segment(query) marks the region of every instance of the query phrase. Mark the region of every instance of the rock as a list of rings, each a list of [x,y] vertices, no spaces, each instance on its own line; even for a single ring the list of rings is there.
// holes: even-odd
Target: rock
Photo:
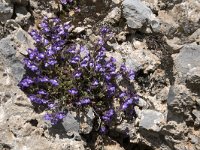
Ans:
[[[174,120],[178,122],[181,121],[187,121],[187,118],[189,122],[192,122],[193,120],[191,116],[191,112],[194,107],[195,109],[196,101],[195,103],[195,99],[193,96],[190,92],[189,89],[187,89],[185,85],[177,84],[178,85],[171,86],[169,92],[167,101],[168,107],[168,120]]]
[[[151,9],[150,9],[144,4],[139,0],[124,0],[122,3],[123,11],[123,15],[127,21],[127,25],[131,28],[136,29],[138,29],[147,24],[148,21],[152,20],[153,13],[152,13]]]
[[[195,67],[192,69],[190,69],[187,75],[187,81],[191,84],[196,84],[200,86],[200,65],[199,67]]]
[[[142,108],[147,108],[148,107],[147,103],[144,99],[140,98],[139,97],[139,101],[137,105]]]
[[[162,113],[152,110],[148,110],[149,109],[145,110],[142,110],[141,115],[141,120],[139,124],[140,129],[142,129],[158,132],[161,130],[161,126],[166,122],[165,119],[164,115]]]
[[[103,21],[106,23],[114,24],[119,22],[119,21],[121,17],[121,9],[117,7],[114,7],[116,8],[112,8],[114,9],[109,13],[108,14],[104,19]]]
[[[158,57],[152,53],[150,52],[152,51],[146,50],[136,50],[131,53],[131,54],[126,56],[126,61],[125,63],[127,67],[132,69],[136,71],[140,70],[144,70],[144,73],[148,73],[147,72],[156,70],[156,69],[160,64],[161,63]]]
[[[15,3],[21,5],[27,6],[29,2],[29,0],[9,0],[14,4]]]
[[[0,20],[3,22],[7,21],[5,20],[11,19],[11,18],[13,14],[13,6],[11,4],[7,3],[2,0],[0,0]]]
[[[173,37],[175,38],[168,40],[170,39],[166,39],[167,44],[172,48],[174,52],[178,52],[183,46],[184,45],[181,45],[180,39],[176,37]]]
[[[21,25],[21,26],[28,25],[28,22],[31,16],[30,12],[27,11],[26,7],[22,6],[18,6],[18,8],[17,6],[15,10],[16,16],[15,20],[16,22],[17,23]]]
[[[180,143],[182,146],[186,146],[187,144],[187,137],[184,135],[187,135],[188,131],[188,129],[185,123],[184,122],[182,123],[178,123],[174,121],[170,121],[165,125],[163,126],[161,131],[160,132],[164,137],[164,139],[163,139],[166,143],[168,145],[173,149],[175,149],[179,147],[180,149]],[[182,150],[181,148],[180,150]]]
[[[162,102],[166,102],[168,97],[169,89],[169,87],[164,87],[156,96],[157,100],[158,100]]]
[[[84,113],[80,120],[80,131],[79,132],[83,134],[88,134],[92,131],[93,127],[93,121],[95,117],[94,113],[92,108],[90,108],[85,116]]]
[[[19,29],[14,31],[12,35],[7,36],[7,37],[0,40],[0,56],[2,55],[6,60],[8,63],[8,65],[11,69],[13,75],[13,77],[14,75],[18,82],[19,81],[21,80],[24,74],[25,70],[24,71],[24,66],[21,61],[23,58],[23,56],[19,54],[27,54],[26,49],[29,48],[33,48],[33,41],[31,37],[23,30],[20,27]]]
[[[184,82],[189,71],[195,67],[200,67],[200,46],[198,45],[189,45],[185,46],[181,49],[179,54],[173,55],[174,62],[174,66],[178,74],[179,80],[183,82]]]
[[[112,2],[116,3],[114,4],[118,4],[123,1],[121,0],[112,0]]]
[[[196,118],[194,124],[196,127],[200,127],[200,111],[198,110],[193,110],[192,113],[195,117]]]
[[[122,135],[126,135],[129,136],[131,144],[132,143],[137,143],[138,141],[137,133],[137,129],[135,127],[134,123],[126,123],[124,120],[121,124],[116,127],[116,131],[121,135],[122,133]]]
[[[77,132],[78,133],[80,128],[79,127],[79,122],[77,120],[76,118],[75,120],[76,114],[72,112],[69,112],[63,120],[62,124],[65,129],[66,132]]]
[[[80,33],[84,31],[85,31],[85,27],[77,27],[72,31],[75,33]]]

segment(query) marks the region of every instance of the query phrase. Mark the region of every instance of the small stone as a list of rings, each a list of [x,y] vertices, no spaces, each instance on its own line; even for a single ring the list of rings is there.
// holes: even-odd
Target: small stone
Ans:
[[[85,31],[85,27],[77,27],[72,31],[75,33],[80,33],[84,31]]]
[[[121,9],[117,7],[114,7],[116,8],[112,8],[114,9],[109,13],[108,14],[104,19],[103,21],[106,23],[114,24],[118,22],[119,22],[119,21],[121,17]]]
[[[10,20],[13,14],[13,6],[8,3],[4,2],[1,2],[1,0],[0,1],[0,19],[2,22],[6,22],[9,18]]]
[[[178,73],[180,82],[184,82],[185,81],[188,74],[190,70],[194,68],[195,67],[200,67],[200,45],[185,45],[180,51],[180,53],[175,55],[172,55],[174,60],[174,65],[177,72]]]
[[[126,59],[126,63],[125,63],[127,67],[136,71],[140,70],[144,70],[144,73],[148,73],[147,72],[156,70],[156,69],[161,63],[158,57],[152,53],[148,50],[143,50],[143,49],[141,50],[137,50],[133,51],[130,55],[126,56],[127,57]]]
[[[144,4],[139,0],[124,0],[122,3],[123,10],[123,14],[127,21],[127,25],[131,28],[136,29],[140,28],[147,23],[150,19],[152,14],[153,14],[151,10],[152,9],[150,9]]]
[[[75,114],[71,112],[68,112],[68,113],[64,119],[63,120],[62,124],[65,129],[66,132],[73,132],[71,131],[78,132],[79,130],[79,124],[77,120],[75,118]]]
[[[152,110],[142,110],[141,115],[141,120],[139,125],[140,129],[143,129],[155,131],[157,132],[161,130],[161,128],[162,124],[166,122],[163,114],[159,112]]]

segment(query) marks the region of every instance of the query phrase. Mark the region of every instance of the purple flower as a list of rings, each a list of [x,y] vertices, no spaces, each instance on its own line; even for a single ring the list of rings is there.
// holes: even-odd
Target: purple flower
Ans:
[[[120,71],[125,72],[127,71],[127,69],[125,65],[123,63],[120,68]]]
[[[129,104],[125,102],[122,106],[122,110],[126,110],[128,108]]]
[[[69,61],[73,64],[77,64],[80,60],[80,56],[75,56]]]
[[[99,84],[98,80],[94,80],[92,83],[92,86],[97,86]]]
[[[87,61],[82,61],[80,65],[82,67],[87,67],[88,64]]]
[[[54,86],[58,86],[59,84],[57,80],[55,79],[51,79],[49,80],[52,85]]]
[[[125,94],[127,93],[123,92],[118,96],[121,98],[125,96],[127,95]]]
[[[99,39],[97,43],[98,45],[103,46],[104,45],[104,41],[101,39]]]
[[[34,95],[30,95],[29,98],[32,102],[39,104],[43,104],[47,102],[46,100],[39,98]]]
[[[110,121],[110,117],[106,116],[102,116],[102,119],[105,121]]]
[[[37,93],[41,95],[47,95],[48,93],[44,90],[39,90]]]
[[[100,129],[100,132],[104,134],[107,132],[107,128],[104,126],[103,125]]]
[[[48,121],[52,120],[53,118],[52,114],[48,114],[48,113],[44,115],[44,119]]]
[[[74,75],[75,78],[81,78],[79,77],[83,74],[80,72],[76,72]]]
[[[49,65],[53,65],[57,64],[57,60],[53,59],[49,59],[48,62]]]
[[[74,95],[78,94],[78,92],[75,88],[73,88],[67,91],[72,95]]]
[[[62,4],[65,4],[70,3],[74,0],[60,0]]]
[[[111,109],[110,110],[106,112],[106,116],[110,117],[114,115],[114,111],[115,110]]]
[[[128,104],[132,104],[133,103],[133,99],[129,98],[131,99],[127,99],[126,102]]]
[[[109,29],[106,27],[102,27],[100,30],[101,34],[105,34],[109,32]]]
[[[60,112],[56,114],[55,117],[60,120],[64,118],[65,117],[64,113]]]
[[[131,70],[130,70],[128,75],[130,80],[134,80],[135,78],[135,72]]]
[[[77,53],[76,52],[76,47],[74,46],[75,47],[71,47],[66,51],[73,54]]]
[[[91,101],[89,98],[85,98],[81,100],[78,102],[78,104],[83,105],[89,104]]]
[[[41,60],[42,59],[46,57],[45,56],[43,53],[39,53],[38,56]]]
[[[34,81],[29,77],[25,78],[18,84],[23,88],[24,87],[28,87],[34,83]]]
[[[49,78],[47,77],[40,77],[39,80],[41,82],[49,82]]]
[[[55,104],[53,103],[48,103],[48,107],[51,109],[54,109],[55,108]]]
[[[37,71],[38,69],[38,68],[35,64],[31,64],[27,66],[31,71]]]

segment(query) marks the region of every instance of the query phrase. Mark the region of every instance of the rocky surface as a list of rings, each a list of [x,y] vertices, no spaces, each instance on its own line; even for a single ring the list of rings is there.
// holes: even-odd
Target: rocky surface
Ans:
[[[37,28],[40,21],[43,15],[52,16],[60,14],[65,9],[54,0],[47,1],[31,0],[0,0],[0,149],[13,150],[44,150],[55,149],[60,150],[65,149],[76,150],[89,149],[146,150],[200,150],[200,45],[200,1],[198,0],[130,0],[114,0],[110,1],[104,0],[95,1],[89,0],[81,6],[81,18],[72,13],[74,12],[70,12],[75,24],[74,31],[77,34],[87,34],[93,41],[95,37],[92,32],[94,26],[98,26],[103,23],[110,26],[116,34],[114,39],[107,44],[112,49],[106,55],[116,57],[118,63],[125,62],[128,67],[136,70],[136,80],[134,81],[135,89],[140,97],[139,102],[135,109],[136,117],[131,121],[124,120],[106,135],[98,135],[95,130],[99,126],[93,124],[94,114],[91,109],[81,120],[74,112],[69,113],[62,123],[54,127],[43,121],[44,112],[37,110],[30,102],[24,93],[18,88],[17,84],[23,76],[25,71],[23,67],[22,60],[27,48],[34,47],[33,41],[27,32],[33,28]]]

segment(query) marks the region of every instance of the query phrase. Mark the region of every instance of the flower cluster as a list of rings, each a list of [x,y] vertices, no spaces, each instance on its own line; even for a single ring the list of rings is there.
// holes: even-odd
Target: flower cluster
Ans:
[[[75,108],[76,110],[83,111],[87,111],[87,108],[93,108],[97,117],[102,120],[101,131],[103,131],[117,118],[118,112],[124,112],[124,114],[129,114],[133,111],[134,107],[138,100],[138,96],[128,89],[121,89],[118,82],[124,80],[131,82],[135,78],[135,74],[133,70],[128,70],[125,65],[122,64],[120,68],[116,68],[116,61],[113,57],[109,58],[106,55],[106,40],[110,38],[109,34],[110,30],[106,27],[102,27],[100,30],[100,38],[91,46],[81,43],[75,43],[70,38],[70,23],[63,23],[57,18],[46,18],[46,16],[40,25],[40,31],[33,30],[30,34],[35,41],[36,49],[28,49],[28,55],[24,60],[25,66],[27,70],[27,74],[21,81],[19,85],[24,92],[27,93],[32,102],[38,105],[42,105],[46,108],[47,112],[44,118],[54,124],[63,119],[68,110]]]
[[[64,4],[65,5],[73,2],[73,0],[60,0],[61,4]]]

